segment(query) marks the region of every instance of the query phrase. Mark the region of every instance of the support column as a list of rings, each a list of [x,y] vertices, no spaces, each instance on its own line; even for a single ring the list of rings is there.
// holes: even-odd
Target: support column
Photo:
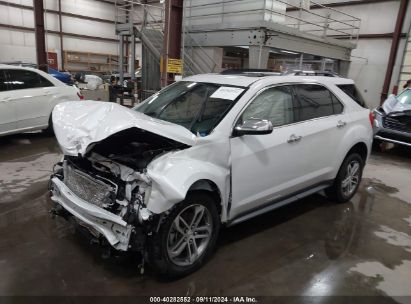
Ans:
[[[61,0],[58,1],[59,15],[59,31],[60,45],[60,49],[61,67],[63,71],[65,69],[64,64],[64,54],[63,41],[63,37],[62,30],[63,32],[62,25],[62,15],[61,4]]]
[[[253,45],[252,44],[249,48],[249,68],[252,69],[267,69],[269,56],[269,52],[270,48],[265,46]]]
[[[119,41],[119,81],[121,86],[123,85],[124,77],[124,64],[123,66],[124,60],[124,42],[123,35],[120,35],[119,38],[120,38]]]
[[[135,54],[136,36],[133,29],[133,34],[131,37],[131,48],[129,56],[130,56],[130,70],[131,78],[134,82],[135,78]]]
[[[338,68],[339,66],[338,74],[342,76],[343,77],[348,77],[348,74],[350,66],[350,61],[340,60],[339,59]]]
[[[162,86],[165,86],[174,81],[173,75],[166,72],[167,60],[168,58],[177,59],[181,59],[181,45],[182,29],[183,7],[183,0],[166,0],[165,9],[165,23],[164,38],[163,47],[164,51],[163,58],[163,65],[161,70],[163,71],[161,77]]]
[[[47,72],[48,68],[47,56],[46,49],[45,39],[44,12],[43,0],[33,0],[34,14],[34,20],[36,47],[37,65],[40,70]]]

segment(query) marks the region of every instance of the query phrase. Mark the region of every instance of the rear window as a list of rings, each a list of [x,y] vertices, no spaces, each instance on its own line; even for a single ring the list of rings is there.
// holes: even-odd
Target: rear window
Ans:
[[[364,100],[361,95],[357,89],[354,84],[345,84],[343,85],[337,85],[338,89],[339,88],[350,97],[357,103],[361,106],[365,108],[367,107]]]
[[[293,86],[296,88],[297,96],[298,96],[296,110],[297,117],[297,121],[303,121],[321,117],[331,116],[332,115],[341,114],[343,110],[343,106],[338,100],[327,88],[320,85],[312,84],[301,84]]]

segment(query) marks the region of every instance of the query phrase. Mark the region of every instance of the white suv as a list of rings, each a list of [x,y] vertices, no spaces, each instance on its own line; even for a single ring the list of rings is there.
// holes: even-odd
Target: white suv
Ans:
[[[0,136],[5,135],[29,131],[47,129],[51,131],[51,112],[55,105],[64,101],[76,101],[81,100],[82,96],[77,88],[65,84],[46,73],[37,69],[0,64]]]
[[[324,189],[335,202],[349,201],[357,190],[372,143],[372,129],[369,110],[359,105],[337,86],[353,86],[353,81],[345,78],[285,76],[256,77],[211,74],[190,77],[174,84],[157,93],[133,109],[127,109],[116,104],[89,101],[57,105],[53,113],[54,130],[65,157],[56,168],[51,180],[51,198],[55,205],[53,212],[58,215],[74,218],[79,225],[86,228],[96,240],[120,251],[140,251],[157,271],[170,276],[181,276],[193,271],[202,265],[214,249],[221,225],[233,225]]]

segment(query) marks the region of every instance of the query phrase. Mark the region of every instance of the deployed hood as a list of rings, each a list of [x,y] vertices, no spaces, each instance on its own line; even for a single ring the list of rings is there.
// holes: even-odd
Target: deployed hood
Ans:
[[[54,109],[52,115],[54,132],[61,148],[66,155],[76,156],[85,154],[90,144],[101,141],[114,134],[127,129],[136,128],[147,131],[186,145],[193,146],[196,141],[196,136],[184,127],[168,122],[152,118],[146,115],[124,107],[114,103],[95,101],[76,101],[74,102],[66,102],[58,104]]]
[[[411,110],[411,104],[407,104],[401,103],[395,95],[390,95],[384,102],[382,106],[383,109],[386,114],[388,114],[392,112],[399,112],[404,111]]]

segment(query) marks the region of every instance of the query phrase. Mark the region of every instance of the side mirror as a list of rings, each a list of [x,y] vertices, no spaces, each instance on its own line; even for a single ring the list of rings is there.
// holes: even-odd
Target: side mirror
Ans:
[[[233,135],[237,136],[248,135],[261,135],[268,134],[272,133],[273,129],[273,125],[272,125],[271,121],[270,121],[263,119],[256,118],[252,118],[243,122],[243,124],[235,127],[234,130]]]

